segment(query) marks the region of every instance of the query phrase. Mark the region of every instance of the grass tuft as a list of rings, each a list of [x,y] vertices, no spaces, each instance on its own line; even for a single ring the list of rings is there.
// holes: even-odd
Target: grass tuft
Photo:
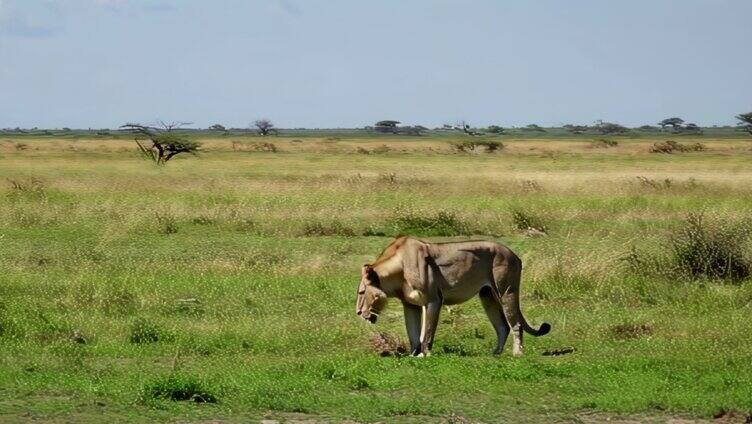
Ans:
[[[352,237],[356,235],[356,232],[351,228],[346,226],[338,221],[327,223],[315,222],[306,224],[302,230],[301,235],[309,237],[316,236],[337,236]]]
[[[544,221],[540,216],[518,209],[513,211],[512,216],[513,222],[516,229],[523,231],[533,230],[541,233],[548,234],[548,227]]]
[[[130,330],[129,341],[134,344],[146,344],[159,342],[170,338],[168,334],[159,326],[155,323],[144,318],[138,318],[133,323]]]
[[[413,211],[400,211],[392,223],[395,234],[408,234],[418,236],[456,236],[467,235],[471,233],[469,225],[458,218],[453,212],[445,211],[440,211],[432,215],[426,214],[420,214]]]
[[[691,213],[678,224],[668,236],[661,250],[641,251],[635,246],[622,258],[632,272],[645,275],[660,275],[676,279],[689,279],[698,280],[705,279],[738,282],[745,280],[752,274],[752,261],[747,250],[747,244],[752,234],[752,227],[746,222],[733,222],[726,220],[706,220],[702,214]]]
[[[653,327],[649,325],[645,324],[634,324],[631,323],[627,324],[620,324],[615,326],[611,328],[611,332],[615,338],[620,340],[633,339],[649,336],[653,334]]]
[[[602,139],[594,140],[591,144],[592,146],[596,148],[605,148],[614,147],[618,146],[618,141],[612,139],[600,138]]]
[[[168,213],[160,213],[155,213],[155,218],[157,226],[157,231],[161,234],[167,235],[174,234],[178,232],[178,227],[176,218],[172,214]]]
[[[651,153],[659,153],[670,154],[676,152],[697,152],[707,150],[704,144],[699,142],[688,144],[681,143],[671,140],[667,140],[663,142],[658,142],[654,143],[650,150]]]
[[[695,278],[706,278],[739,281],[749,277],[752,269],[752,262],[745,251],[745,245],[752,232],[752,228],[748,225],[725,222],[712,222],[704,219],[703,214],[688,214],[686,219],[675,230],[670,239],[671,255],[672,264],[681,272]]]
[[[493,140],[461,140],[463,141],[456,142],[452,144],[452,147],[455,151],[463,153],[474,152],[477,150],[476,149],[482,148],[484,152],[489,153],[495,152],[504,148],[503,143]]]
[[[194,377],[182,374],[172,374],[165,377],[161,377],[148,382],[143,386],[139,396],[139,401],[143,403],[158,400],[183,401],[189,401],[199,403],[214,403],[218,402],[218,398],[214,390],[202,381]]]

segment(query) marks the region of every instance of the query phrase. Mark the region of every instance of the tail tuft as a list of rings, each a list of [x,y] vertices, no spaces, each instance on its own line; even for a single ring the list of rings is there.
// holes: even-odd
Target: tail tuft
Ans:
[[[550,324],[546,323],[543,323],[538,330],[536,336],[542,336],[547,334],[550,332],[551,328]]]

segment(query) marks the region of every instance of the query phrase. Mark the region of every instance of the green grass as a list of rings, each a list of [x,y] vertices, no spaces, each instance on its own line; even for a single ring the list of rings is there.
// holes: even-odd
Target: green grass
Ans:
[[[251,420],[265,417],[373,421],[438,421],[456,416],[491,422],[571,420],[582,413],[647,417],[709,417],[721,410],[752,413],[752,356],[748,335],[752,304],[752,280],[720,281],[631,268],[628,258],[633,246],[647,257],[671,260],[670,240],[688,214],[699,212],[718,222],[744,222],[752,212],[752,170],[748,142],[700,138],[707,151],[666,155],[648,153],[649,146],[662,139],[624,140],[607,149],[592,149],[588,141],[503,139],[506,148],[493,154],[455,154],[447,137],[391,142],[388,153],[359,155],[354,146],[384,144],[384,138],[292,143],[274,138],[281,152],[233,152],[228,141],[206,140],[202,155],[175,159],[162,168],[138,158],[134,145],[124,140],[40,140],[21,137],[29,148],[0,151],[0,421],[152,421]],[[398,232],[440,238],[483,237],[503,241],[524,258],[522,309],[531,323],[551,322],[552,333],[542,338],[526,337],[524,357],[491,356],[494,334],[477,300],[443,311],[433,355],[426,359],[379,357],[369,344],[376,330],[405,337],[401,309],[394,300],[374,328],[353,314],[360,264],[372,260]],[[522,221],[545,225],[548,236],[526,237]],[[751,255],[750,244],[736,240],[735,254]],[[544,352],[573,346],[571,355],[543,356]]]

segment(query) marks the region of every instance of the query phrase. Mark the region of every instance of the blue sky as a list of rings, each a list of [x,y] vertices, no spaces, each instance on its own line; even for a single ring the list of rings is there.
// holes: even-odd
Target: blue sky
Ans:
[[[190,121],[201,127],[216,123],[240,127],[265,116],[281,127],[356,127],[385,118],[432,126],[465,120],[474,125],[587,124],[600,119],[636,126],[674,115],[702,125],[735,123],[734,115],[752,110],[752,56],[748,50],[752,34],[752,0],[562,0],[556,1],[446,0],[265,0],[251,1],[229,0],[0,0],[0,127],[114,127],[128,121],[151,123],[158,119]]]

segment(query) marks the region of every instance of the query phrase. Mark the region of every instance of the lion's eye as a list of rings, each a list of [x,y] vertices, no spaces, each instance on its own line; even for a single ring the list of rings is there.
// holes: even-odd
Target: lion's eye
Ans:
[[[358,291],[358,294],[361,295],[365,294],[365,290],[361,290],[363,291]]]

